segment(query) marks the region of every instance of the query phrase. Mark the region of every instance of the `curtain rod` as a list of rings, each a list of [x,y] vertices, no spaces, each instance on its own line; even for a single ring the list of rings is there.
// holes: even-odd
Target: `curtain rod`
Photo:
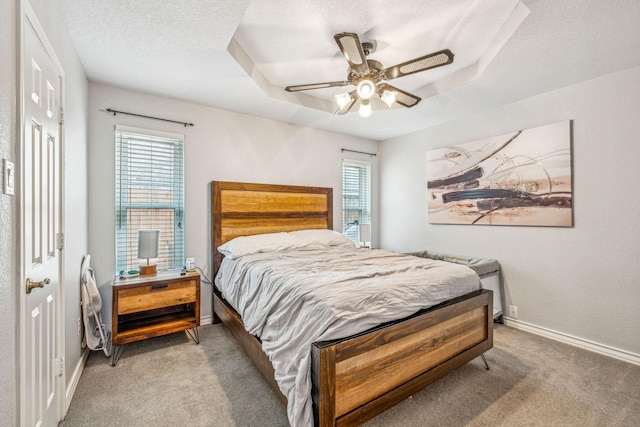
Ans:
[[[342,147],[341,152],[350,152],[354,153],[363,154],[371,156],[377,156],[377,154],[353,150],[343,148]]]
[[[185,125],[183,126],[185,127],[190,126],[194,126],[194,124],[185,122],[178,121],[167,119],[144,115],[132,113],[121,111],[114,110],[110,108],[107,108],[106,111],[111,113],[115,116],[117,113],[122,114],[134,116],[151,119],[168,122]]]

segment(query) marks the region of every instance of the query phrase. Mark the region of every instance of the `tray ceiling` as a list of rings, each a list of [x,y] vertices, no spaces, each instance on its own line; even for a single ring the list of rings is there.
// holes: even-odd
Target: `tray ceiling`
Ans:
[[[388,139],[579,82],[640,65],[640,1],[618,0],[614,3],[591,0],[372,0],[368,2],[272,0],[225,0],[221,1],[191,0],[157,3],[128,0],[109,2],[94,0],[58,0],[62,15],[89,80],[148,93],[306,126],[378,140]],[[378,49],[370,57],[389,66],[448,47],[456,56],[451,65],[392,80],[393,85],[422,97],[423,101],[412,109],[375,106],[372,118],[364,119],[354,113],[343,116],[332,116],[334,88],[293,94],[284,92],[283,86],[345,79],[348,67],[333,39],[333,33],[356,32],[364,40],[376,40]]]

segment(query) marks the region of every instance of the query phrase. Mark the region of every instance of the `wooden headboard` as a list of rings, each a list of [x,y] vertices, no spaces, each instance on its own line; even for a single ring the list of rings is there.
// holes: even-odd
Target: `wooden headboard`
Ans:
[[[236,237],[249,235],[311,229],[333,229],[333,188],[244,183],[213,181],[211,186],[213,271],[215,277],[224,256],[216,250],[220,245]]]

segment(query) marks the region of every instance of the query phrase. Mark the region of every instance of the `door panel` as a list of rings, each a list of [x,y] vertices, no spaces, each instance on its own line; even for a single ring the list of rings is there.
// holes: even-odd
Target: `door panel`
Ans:
[[[56,236],[61,230],[61,144],[62,126],[59,122],[60,117],[62,78],[59,66],[41,29],[27,11],[24,20],[23,45],[23,115],[24,131],[21,150],[22,188],[22,255],[25,281],[20,285],[22,289],[21,344],[21,425],[26,426],[56,426],[62,415],[62,401],[64,394],[61,331],[61,293],[60,274],[62,253],[56,246]],[[27,285],[29,280],[40,284],[28,292]]]

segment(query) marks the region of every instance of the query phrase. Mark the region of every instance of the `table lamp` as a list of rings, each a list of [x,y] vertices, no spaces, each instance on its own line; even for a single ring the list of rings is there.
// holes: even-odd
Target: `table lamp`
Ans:
[[[147,230],[143,229],[138,231],[138,259],[147,259],[147,265],[140,265],[140,275],[151,275],[156,274],[157,270],[156,264],[150,265],[149,260],[151,258],[158,258],[159,230]]]
[[[371,242],[371,224],[360,224],[359,227],[360,242],[362,243],[361,247],[367,248],[370,247],[366,245],[367,242]]]

